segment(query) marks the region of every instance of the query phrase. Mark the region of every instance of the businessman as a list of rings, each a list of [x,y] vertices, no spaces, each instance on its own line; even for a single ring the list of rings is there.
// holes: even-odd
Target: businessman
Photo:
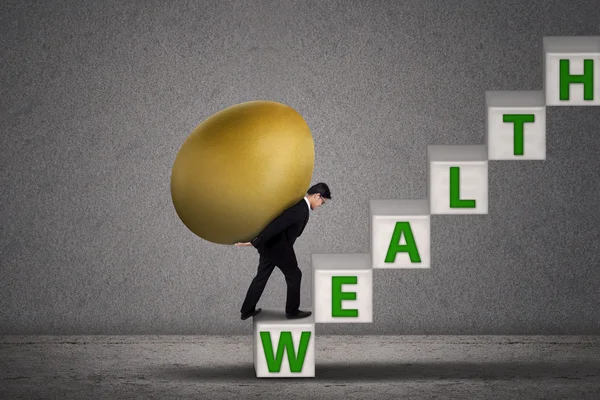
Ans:
[[[286,315],[288,319],[304,318],[310,316],[312,312],[299,310],[300,302],[301,270],[299,269],[293,246],[296,240],[302,233],[308,221],[310,210],[314,210],[322,205],[332,197],[329,188],[325,183],[317,183],[308,189],[306,196],[294,205],[287,209],[267,225],[257,237],[248,242],[234,244],[238,246],[253,246],[259,251],[259,262],[257,274],[251,283],[241,309],[241,319],[245,320],[258,314],[262,309],[256,307],[274,267],[277,266],[284,274],[287,286]]]

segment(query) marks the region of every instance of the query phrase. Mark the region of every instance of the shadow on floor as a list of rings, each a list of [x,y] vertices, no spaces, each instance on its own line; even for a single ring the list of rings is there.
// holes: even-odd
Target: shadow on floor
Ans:
[[[597,380],[600,375],[600,360],[596,361],[589,361],[561,363],[522,362],[508,363],[495,363],[491,362],[481,363],[455,362],[416,363],[410,364],[388,363],[328,363],[318,362],[315,371],[316,379],[334,381],[362,381],[435,380],[477,379],[492,380],[535,379]],[[243,380],[253,381],[257,379],[253,364],[207,367],[197,367],[170,365],[160,366],[153,374],[158,377],[179,380]]]

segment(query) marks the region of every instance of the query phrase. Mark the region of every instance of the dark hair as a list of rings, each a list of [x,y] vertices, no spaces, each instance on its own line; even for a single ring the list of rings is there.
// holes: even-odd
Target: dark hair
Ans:
[[[307,194],[311,195],[312,194],[318,193],[324,198],[331,199],[331,195],[330,190],[327,184],[321,182],[314,185],[308,189]]]

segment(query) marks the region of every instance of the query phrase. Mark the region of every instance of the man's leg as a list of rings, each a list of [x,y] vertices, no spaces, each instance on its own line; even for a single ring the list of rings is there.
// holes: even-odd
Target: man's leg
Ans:
[[[261,296],[268,280],[275,266],[275,264],[270,260],[262,255],[260,255],[259,264],[257,274],[251,283],[248,290],[243,304],[241,308],[241,313],[245,314],[253,311]]]
[[[293,251],[285,259],[277,263],[277,265],[284,274],[287,286],[286,314],[294,315],[298,312],[300,304],[300,293],[302,273],[298,266],[297,260],[295,254]]]

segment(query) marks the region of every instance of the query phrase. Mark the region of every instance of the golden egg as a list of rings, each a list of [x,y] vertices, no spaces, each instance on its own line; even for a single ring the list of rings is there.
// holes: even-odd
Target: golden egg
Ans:
[[[186,227],[201,238],[214,243],[225,244],[250,241],[272,220],[284,210],[302,199],[310,185],[314,166],[314,143],[309,127],[300,114],[287,105],[271,101],[251,101],[232,106],[214,114],[206,119],[192,131],[179,150],[174,162],[171,175],[171,196],[177,214]]]

